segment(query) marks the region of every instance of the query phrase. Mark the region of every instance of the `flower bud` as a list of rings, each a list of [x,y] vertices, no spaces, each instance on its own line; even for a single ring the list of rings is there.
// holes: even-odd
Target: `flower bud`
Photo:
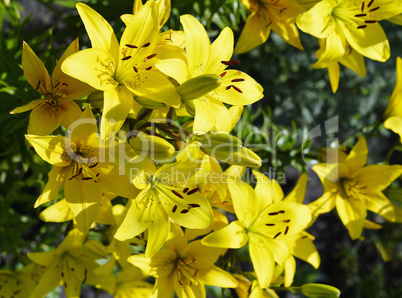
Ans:
[[[155,110],[159,110],[165,108],[166,106],[164,103],[151,100],[150,99],[138,96],[135,96],[134,98],[139,104],[145,108]]]
[[[187,100],[196,99],[201,97],[209,93],[219,87],[221,83],[222,79],[219,75],[209,74],[204,74],[190,79],[186,81],[177,88],[177,91],[181,97],[183,101]]]
[[[309,284],[301,285],[300,290],[305,296],[313,298],[331,298],[331,297],[335,298],[340,296],[340,291],[336,288],[332,286],[323,284],[316,284],[313,283]]]
[[[242,141],[237,138],[231,135],[226,134],[222,133],[209,133],[204,135],[195,137],[196,139],[201,145],[201,150],[205,153],[216,158],[215,153],[219,154],[218,151],[222,154],[229,154],[240,150],[242,146]]]
[[[162,161],[171,157],[175,152],[175,147],[165,140],[161,138],[156,136],[148,135],[142,132],[141,132],[135,137],[129,140],[130,144],[136,153],[141,157],[146,158],[157,161]]]

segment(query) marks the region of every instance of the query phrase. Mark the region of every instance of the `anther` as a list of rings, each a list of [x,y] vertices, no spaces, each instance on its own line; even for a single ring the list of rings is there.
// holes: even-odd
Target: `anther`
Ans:
[[[187,205],[192,208],[201,207],[199,206],[201,205],[197,204],[191,203],[193,204],[189,204]]]
[[[280,213],[276,212],[272,212],[267,214],[270,216],[277,215]]]
[[[132,58],[132,56],[127,56],[125,57],[124,57],[120,60],[124,61],[128,60]]]
[[[185,188],[183,191],[183,193],[186,193],[189,189],[190,188]]]
[[[151,70],[152,68],[152,66],[151,66],[147,68],[145,69],[147,70]]]
[[[55,84],[54,88],[58,88],[57,87],[60,83],[60,81],[58,81],[56,85]]]
[[[174,205],[173,210],[172,208],[172,213],[175,213],[177,209],[177,205]]]
[[[183,209],[183,211],[182,209],[180,213],[185,214],[189,212],[189,210],[187,209]]]
[[[154,58],[157,54],[155,53],[146,57],[147,60]]]
[[[237,78],[239,79],[234,79],[230,81],[232,82],[241,82],[246,80],[242,78]]]
[[[375,7],[377,8],[370,9],[369,12],[372,12],[377,10],[381,7]]]
[[[193,189],[187,193],[187,195],[191,195],[195,193],[199,190],[199,188],[195,188]]]
[[[289,230],[289,226],[287,226],[285,230],[284,235],[286,235],[287,234]]]
[[[139,48],[137,46],[129,44],[125,44],[126,47],[131,48],[136,48],[134,49]]]
[[[282,214],[286,212],[284,210],[280,210],[280,211],[277,212],[280,213]]]
[[[229,90],[232,86],[233,85],[230,85],[226,87],[225,86],[225,90]]]
[[[138,72],[138,68],[134,66],[133,67],[134,70],[137,74]]]
[[[240,93],[243,93],[241,89],[233,85],[232,84],[233,89]]]
[[[224,72],[219,75],[222,77],[224,77],[225,76],[227,72]]]
[[[365,3],[366,2],[362,2],[361,11],[363,12],[364,11]]]
[[[363,29],[367,27],[367,25],[361,25],[356,28],[358,29]]]
[[[182,199],[183,199],[183,196],[181,194],[174,190],[172,190],[172,193],[176,195],[178,197]]]
[[[264,225],[268,226],[275,226],[275,224],[271,223],[267,224]]]
[[[228,61],[221,61],[222,64],[230,66],[229,65],[241,64],[240,63],[240,61],[236,60],[230,60]]]
[[[288,220],[283,220],[284,223],[289,223],[290,221],[290,219],[286,219]]]
[[[364,13],[362,14],[356,14],[355,17],[364,17],[368,15]]]
[[[373,4],[374,0],[371,0],[368,4],[367,8],[368,6],[368,8]]]
[[[62,83],[63,86],[68,86],[68,84],[66,83]]]
[[[274,239],[278,237],[281,233],[282,232],[278,232],[273,238]]]
[[[99,163],[100,162],[96,162],[96,163],[87,167],[92,168],[93,168],[97,166]]]
[[[378,21],[372,20],[365,20],[365,23],[372,24],[370,23],[375,23]]]
[[[39,79],[37,86],[35,90],[38,90],[40,85],[40,81],[41,82]]]
[[[145,43],[142,47],[145,48],[143,47],[148,47],[150,44],[150,42]]]

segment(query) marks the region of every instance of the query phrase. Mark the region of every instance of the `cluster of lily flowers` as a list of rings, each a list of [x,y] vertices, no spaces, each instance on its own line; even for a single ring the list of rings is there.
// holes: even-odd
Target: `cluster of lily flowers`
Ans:
[[[92,285],[120,297],[144,296],[171,297],[206,297],[205,285],[235,289],[239,297],[272,295],[278,297],[274,289],[280,287],[302,292],[309,297],[337,297],[340,291],[330,286],[315,284],[292,287],[296,266],[295,257],[319,267],[320,257],[313,243],[314,237],[306,231],[320,215],[335,208],[352,239],[360,239],[364,228],[377,229],[381,226],[366,219],[368,209],[393,222],[402,222],[402,209],[386,198],[382,191],[402,174],[402,165],[367,165],[367,143],[361,137],[349,154],[336,150],[337,160],[315,165],[313,169],[321,179],[325,190],[322,197],[307,205],[303,204],[308,176],[301,176],[292,192],[285,196],[279,184],[256,170],[251,171],[256,179],[255,188],[241,180],[247,167],[259,168],[262,160],[229,133],[239,120],[244,105],[252,104],[263,97],[263,88],[244,72],[229,68],[239,62],[232,59],[234,40],[232,29],[225,27],[212,44],[202,24],[192,15],[182,15],[180,20],[184,30],[159,32],[170,15],[170,0],[140,2],[135,0],[133,14],[122,15],[126,27],[119,43],[109,22],[86,4],[78,3],[76,7],[91,41],[92,48],[79,50],[78,40],[74,40],[63,54],[50,77],[45,67],[27,43],[23,45],[22,67],[27,80],[42,97],[12,111],[18,113],[31,110],[27,140],[41,158],[53,166],[48,175],[48,181],[34,208],[47,204],[39,217],[46,222],[73,222],[73,227],[54,251],[28,253],[31,263],[18,272],[1,271],[0,285],[5,294],[26,297],[42,297],[61,285],[68,297],[79,297],[82,284]],[[271,28],[291,44],[301,48],[295,23],[303,30],[319,38],[321,48],[317,53],[319,60],[314,67],[328,67],[333,90],[339,79],[339,62],[361,74],[365,72],[363,56],[382,61],[389,57],[389,47],[377,21],[402,13],[402,6],[381,0],[361,1],[321,0],[309,10],[293,0],[281,1],[243,1],[251,12],[236,49],[240,54],[265,41]],[[401,116],[396,112],[401,103],[402,61],[398,60],[398,83],[386,113],[386,126],[401,134]],[[233,272],[233,267],[222,258],[229,249],[239,249],[247,245],[254,272]],[[50,135],[61,126],[65,128],[66,136]],[[103,236],[103,242],[89,236],[90,231]],[[231,165],[223,171],[219,160]],[[145,280],[149,275],[155,278],[154,285]],[[177,119],[189,120],[180,126]]]

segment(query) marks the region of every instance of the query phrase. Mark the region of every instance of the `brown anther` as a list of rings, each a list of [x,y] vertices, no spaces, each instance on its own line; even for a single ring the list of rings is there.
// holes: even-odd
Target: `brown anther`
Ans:
[[[60,81],[58,81],[56,85],[55,84],[54,88],[58,88],[57,87],[60,83]]]
[[[355,17],[364,17],[368,15],[364,13],[362,14],[356,14]]]
[[[232,85],[233,89],[240,93],[243,93],[241,89],[236,86]]]
[[[183,211],[182,209],[180,213],[185,214],[189,212],[189,210],[187,209],[183,209]]]
[[[367,27],[367,25],[361,25],[356,28],[358,29],[363,29]]]
[[[269,223],[264,225],[268,226],[275,226],[275,224],[271,223]]]
[[[372,12],[377,10],[381,7],[376,7],[374,8],[369,10],[369,12]]]
[[[133,67],[134,70],[137,74],[138,72],[138,68],[134,66]]]
[[[175,213],[177,209],[177,205],[174,205],[173,210],[172,208],[172,213]]]
[[[246,80],[242,78],[237,78],[239,79],[234,79],[230,81],[232,82],[241,82]]]
[[[287,226],[285,230],[284,235],[286,235],[287,234],[289,230],[289,226]]]
[[[365,23],[370,24],[375,23],[378,21],[372,20],[365,20]]]
[[[84,273],[84,278],[82,283],[85,283],[87,279],[87,268],[85,268]]]
[[[134,49],[139,48],[137,46],[129,44],[125,44],[126,47],[131,48],[136,48]]]
[[[188,204],[189,207],[194,208],[201,207],[199,206],[201,205],[197,204],[191,203],[193,204]]]
[[[150,42],[145,43],[142,47],[145,48],[143,47],[148,47],[150,44]]]
[[[267,214],[270,216],[277,215],[280,213],[276,212],[272,212]]]
[[[128,60],[132,58],[132,56],[127,56],[125,57],[124,57],[120,60],[124,61]]]
[[[290,221],[290,219],[286,219],[288,220],[283,220],[284,223],[289,223]]]
[[[225,76],[227,72],[224,72],[219,75],[222,77],[224,77]]]
[[[83,177],[82,180],[91,180],[94,178],[90,177]]]
[[[195,193],[199,190],[199,188],[195,188],[193,189],[187,193],[187,195],[191,195]]]
[[[37,86],[35,90],[38,90],[40,85],[40,81],[41,82],[39,79]]]
[[[186,193],[189,189],[190,188],[185,188],[183,191],[183,193]]]
[[[225,87],[225,90],[229,90],[232,86],[233,85],[227,85],[229,86]]]
[[[221,61],[222,64],[230,66],[229,65],[241,64],[240,63],[240,61],[236,60],[230,60],[228,61]]]
[[[146,57],[147,60],[154,58],[157,54],[155,53]]]
[[[100,162],[96,162],[96,163],[89,166],[88,167],[88,168],[92,168],[96,167],[99,163]]]
[[[145,69],[147,70],[151,70],[152,68],[152,66],[151,66],[147,68]]]
[[[366,2],[362,2],[361,11],[362,13],[364,11],[365,3]]]
[[[280,210],[280,211],[277,212],[280,213],[282,214],[286,212],[284,210]]]
[[[281,233],[282,232],[278,232],[273,238],[274,239],[278,237]]]
[[[367,6],[369,9],[372,4],[373,4],[374,0],[371,0],[368,4]]]
[[[178,197],[182,199],[183,199],[183,196],[181,194],[174,190],[172,190],[172,193],[176,195]]]
[[[62,83],[63,86],[68,86],[68,84],[66,83]]]

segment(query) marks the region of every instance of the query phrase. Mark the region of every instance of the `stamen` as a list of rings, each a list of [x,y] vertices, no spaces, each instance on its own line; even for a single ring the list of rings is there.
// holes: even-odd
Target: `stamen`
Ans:
[[[40,85],[40,81],[41,82],[39,79],[37,86],[35,90],[38,90]]]
[[[179,213],[185,214],[189,212],[189,210],[188,209],[184,209]]]
[[[373,4],[374,0],[371,0],[368,4],[367,8],[368,6],[368,8]]]
[[[84,273],[84,279],[82,283],[85,283],[87,279],[87,268],[85,268]]]
[[[55,84],[54,88],[58,88],[57,87],[60,83],[60,81],[58,81],[56,85]]]
[[[96,167],[99,163],[100,162],[96,162],[95,164],[88,166],[88,168],[92,168]]]
[[[187,193],[187,195],[191,195],[195,193],[199,190],[199,188],[195,188],[193,189]]]
[[[150,42],[145,43],[142,47],[145,48],[143,47],[148,47],[150,44]]]
[[[61,272],[61,277],[64,278],[64,272]]]
[[[355,17],[364,17],[368,15],[364,13],[362,14],[356,14]]]
[[[131,56],[128,56],[124,57],[120,60],[124,61],[128,60],[133,57]]]
[[[223,73],[219,75],[222,77],[224,77],[225,76],[227,72],[223,72]]]
[[[362,2],[361,12],[365,11],[364,10],[365,4],[365,2]]]
[[[94,178],[90,177],[83,177],[82,180],[91,180]]]
[[[283,220],[284,223],[289,223],[290,221],[290,219],[286,219],[288,220]]]
[[[274,239],[278,237],[281,233],[282,232],[278,232],[273,238]]]
[[[284,210],[280,210],[280,211],[277,212],[280,213],[282,214],[286,212]]]
[[[178,197],[182,199],[183,199],[183,196],[181,194],[174,190],[172,190],[172,193],[176,195]]]
[[[268,226],[275,226],[275,224],[271,223],[267,224],[264,225]]]
[[[177,209],[177,205],[174,205],[173,210],[172,208],[172,213],[175,213]]]
[[[243,93],[241,89],[233,85],[232,84],[233,90],[234,88],[237,92],[242,93]]]
[[[147,70],[151,70],[152,68],[152,66],[151,66],[147,68],[145,69]]]
[[[72,176],[72,177],[68,179],[71,180],[76,177],[80,175],[82,172],[82,167],[80,167],[77,174]]]
[[[197,204],[191,203],[193,204],[189,204],[187,205],[192,208],[201,207],[199,206],[201,205]]]
[[[147,60],[154,58],[157,54],[155,53],[146,57]]]
[[[190,188],[185,188],[183,191],[183,193],[186,193],[189,189]]]
[[[365,23],[372,24],[370,23],[375,23],[378,21],[372,20],[365,20]]]
[[[136,48],[134,49],[139,48],[137,46],[129,44],[125,44],[126,47],[131,48]]]
[[[377,10],[381,7],[375,7],[377,8],[370,9],[369,12],[372,12]]]
[[[230,66],[229,65],[241,64],[240,63],[240,61],[236,60],[230,60],[228,61],[221,61],[222,64]]]
[[[287,226],[285,230],[284,235],[286,235],[287,234],[289,230],[289,226]]]
[[[225,86],[225,90],[229,90],[232,86],[233,85],[230,85],[226,87]]]
[[[277,215],[280,213],[276,212],[272,212],[267,214],[270,216]]]
[[[361,25],[356,28],[358,29],[363,29],[367,27],[367,25]]]
[[[237,78],[239,79],[234,79],[230,81],[232,82],[241,82],[246,80],[242,78]]]
[[[133,66],[134,71],[137,73],[138,73],[138,71],[137,67]]]
[[[66,83],[62,83],[63,86],[68,86],[68,84]]]

